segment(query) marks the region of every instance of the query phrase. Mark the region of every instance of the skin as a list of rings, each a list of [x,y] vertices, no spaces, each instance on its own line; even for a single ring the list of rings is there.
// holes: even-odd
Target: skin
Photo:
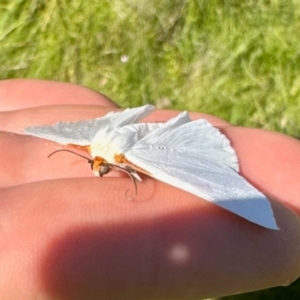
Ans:
[[[12,80],[0,82],[0,249],[0,299],[123,299],[186,299],[214,297],[262,289],[280,285],[288,285],[300,275],[300,224],[298,216],[300,212],[300,191],[298,182],[300,177],[300,143],[296,139],[273,132],[255,129],[235,127],[216,117],[199,113],[191,114],[193,118],[205,117],[228,136],[240,159],[241,174],[270,198],[279,231],[265,229],[244,220],[206,201],[144,175],[143,182],[138,183],[138,195],[134,201],[126,200],[125,191],[132,188],[132,182],[125,176],[115,172],[101,179],[94,177],[86,161],[69,153],[59,153],[48,159],[50,153],[64,146],[22,134],[22,128],[29,126],[51,124],[57,121],[80,120],[97,117],[118,109],[116,104],[106,97],[86,88],[65,83],[29,80]],[[165,121],[178,113],[173,111],[156,111],[145,121]]]

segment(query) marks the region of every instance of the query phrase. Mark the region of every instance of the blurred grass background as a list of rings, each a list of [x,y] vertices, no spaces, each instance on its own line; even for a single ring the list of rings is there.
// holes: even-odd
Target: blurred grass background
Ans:
[[[247,0],[171,0],[115,0],[111,1],[81,0],[2,0],[0,4],[0,79],[15,78],[34,78],[56,80],[81,84],[106,94],[123,107],[152,103],[162,108],[186,109],[214,114],[235,124],[271,129],[295,136],[300,138],[300,79],[300,2],[296,0]],[[300,299],[300,281],[287,288],[280,288],[232,297],[225,299]]]

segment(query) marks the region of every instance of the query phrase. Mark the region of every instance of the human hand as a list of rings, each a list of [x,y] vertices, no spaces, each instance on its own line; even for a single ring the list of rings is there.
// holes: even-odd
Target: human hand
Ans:
[[[61,148],[61,145],[40,139],[12,133],[22,133],[23,128],[29,126],[52,124],[58,121],[72,121],[98,117],[118,108],[114,103],[102,95],[82,87],[54,82],[24,80],[0,81],[0,159],[1,163],[0,176],[0,239],[1,243],[0,276],[0,291],[1,299],[130,299],[184,299],[214,297],[291,283],[300,275],[300,244],[299,233],[300,225],[298,216],[284,206],[290,207],[299,215],[300,143],[296,140],[277,133],[254,129],[234,127],[215,117],[202,114],[191,114],[195,118],[204,117],[217,126],[228,136],[240,159],[241,173],[253,184],[274,200],[271,201],[280,231],[267,230],[244,220],[208,202],[190,194],[148,177],[138,184],[138,195],[134,201],[126,201],[125,192],[131,185],[130,179],[112,172],[102,179],[94,177],[86,161],[67,153],[60,153],[47,160],[49,153]],[[166,121],[177,113],[170,111],[156,111],[145,121]]]

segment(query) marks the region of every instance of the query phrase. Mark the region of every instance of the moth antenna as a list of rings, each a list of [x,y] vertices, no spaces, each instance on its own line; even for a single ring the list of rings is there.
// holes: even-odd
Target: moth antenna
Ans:
[[[87,160],[90,164],[91,163],[94,161],[92,160],[91,159],[76,152],[66,149],[60,149],[58,150],[57,150],[49,154],[48,157],[49,158],[53,155],[59,152],[68,152],[83,158]]]

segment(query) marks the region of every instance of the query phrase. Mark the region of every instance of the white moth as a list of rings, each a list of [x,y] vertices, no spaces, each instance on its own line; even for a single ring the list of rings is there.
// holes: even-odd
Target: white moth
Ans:
[[[50,140],[63,144],[71,144],[81,146],[87,146],[94,160],[90,160],[93,170],[100,176],[104,175],[115,167],[128,173],[132,179],[141,180],[137,172],[145,173],[152,177],[205,199],[249,221],[269,229],[278,229],[269,201],[266,197],[243,178],[239,173],[238,160],[235,152],[226,136],[204,119],[192,121],[186,111],[164,123],[136,123],[153,112],[155,108],[150,105],[139,107],[125,110],[121,112],[111,112],[103,117],[91,120],[75,122],[60,122],[50,126],[39,126],[26,128],[25,132],[31,135]]]

